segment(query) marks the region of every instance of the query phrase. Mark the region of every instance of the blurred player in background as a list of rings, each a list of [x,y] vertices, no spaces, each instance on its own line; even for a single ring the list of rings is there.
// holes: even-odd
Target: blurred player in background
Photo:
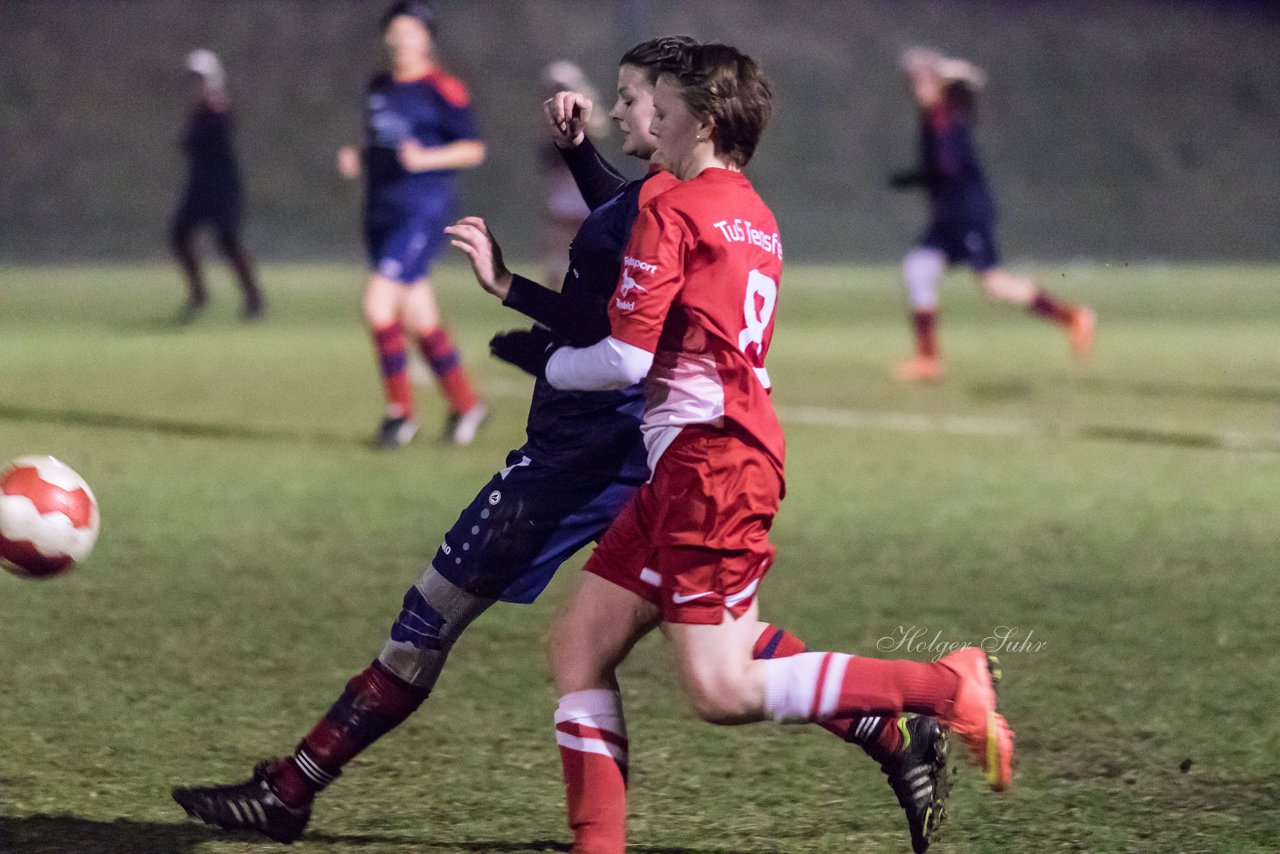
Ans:
[[[239,239],[243,203],[240,175],[232,138],[231,117],[224,70],[217,56],[209,50],[199,49],[187,55],[186,66],[191,80],[193,105],[180,143],[189,163],[188,179],[171,227],[171,246],[186,276],[189,298],[179,315],[180,322],[191,322],[204,311],[208,302],[207,288],[196,250],[196,231],[201,225],[213,226],[220,249],[231,264],[243,293],[242,318],[247,321],[259,319],[264,311],[264,302],[252,262]]]
[[[429,276],[431,262],[446,243],[442,230],[453,218],[456,170],[479,166],[485,158],[485,146],[476,133],[466,87],[439,67],[432,56],[435,21],[431,6],[421,0],[408,0],[394,4],[381,19],[384,39],[390,58],[390,72],[376,75],[367,88],[365,104],[365,139],[363,155],[354,148],[343,148],[338,155],[339,172],[350,180],[365,175],[364,234],[371,269],[363,297],[363,309],[379,359],[386,404],[374,444],[395,449],[411,441],[419,430],[407,365],[406,338],[414,337],[450,408],[443,438],[460,445],[470,444],[487,413],[461,363],[458,350],[442,323]]]
[[[278,841],[296,840],[306,826],[313,800],[359,752],[406,719],[430,694],[454,644],[470,623],[497,601],[528,603],[538,595],[564,560],[599,537],[649,474],[639,423],[644,404],[641,384],[600,392],[558,392],[540,377],[529,412],[528,439],[462,513],[419,582],[405,596],[403,608],[377,661],[350,681],[345,692],[289,758],[260,764],[251,780],[239,785],[175,790],[174,797],[190,814],[228,828],[253,828]],[[450,230],[470,256],[484,288],[544,326],[536,342],[594,343],[608,334],[607,306],[621,271],[623,245],[642,202],[675,185],[672,175],[652,168],[642,179],[627,182],[600,156],[585,133],[594,105],[582,93],[564,92],[548,100],[546,110],[553,137],[592,211],[572,242],[572,269],[559,292],[509,272],[479,219],[467,218]],[[946,787],[932,784],[945,769],[945,744],[932,720],[913,719],[905,730],[916,740],[906,744],[896,719],[835,721],[827,728],[885,762],[916,834],[934,819]],[[619,72],[619,97],[611,113],[622,134],[624,153],[647,161],[656,142],[649,132],[654,79],[661,68],[678,67],[693,40],[670,36],[643,42],[624,55]],[[804,644],[783,630],[762,624],[757,645],[761,659],[802,652]],[[495,353],[518,364],[526,360],[533,337],[520,333],[494,338]]]
[[[903,273],[911,306],[917,353],[895,367],[895,377],[902,381],[933,381],[944,373],[937,345],[937,284],[948,266],[966,262],[974,271],[988,297],[1027,307],[1032,313],[1056,323],[1066,330],[1075,355],[1086,360],[1092,353],[1096,316],[1090,308],[1063,303],[1039,287],[1033,278],[1011,274],[1001,266],[995,239],[996,209],[972,140],[976,95],[985,86],[986,74],[972,64],[917,47],[904,52],[901,64],[920,114],[919,164],[915,169],[894,174],[889,181],[894,188],[925,187],[930,197],[931,223],[903,261]]]
[[[568,270],[568,248],[579,227],[590,211],[584,202],[573,175],[555,143],[548,140],[540,149],[545,187],[545,204],[541,243],[546,281],[550,283],[562,282]],[[598,94],[588,81],[580,67],[566,60],[557,60],[546,65],[542,72],[543,90],[548,98],[562,92],[574,92],[593,102],[598,100]],[[607,129],[607,116],[600,111],[593,114],[588,133],[598,136]]]
[[[884,661],[833,653],[761,654],[757,591],[776,554],[767,537],[783,490],[784,436],[769,400],[770,384],[764,363],[771,339],[783,256],[776,221],[743,174],[771,113],[772,91],[753,61],[732,47],[712,44],[691,48],[688,68],[662,73],[653,93],[655,157],[682,182],[643,206],[627,244],[620,281],[609,309],[611,335],[590,347],[531,351],[525,363],[559,390],[620,388],[647,378],[643,432],[653,474],[601,539],[550,636],[549,655],[560,698],[555,718],[576,853],[620,854],[624,851],[628,744],[616,669],[641,637],[660,626],[672,644],[686,695],[699,716],[718,725],[763,721],[900,720],[904,734],[910,731],[903,711],[935,716],[963,738],[997,789],[1009,785],[1013,736],[997,713],[991,662],[982,650],[969,647],[934,663]],[[925,787],[931,769],[924,763],[911,771]],[[920,851],[929,844],[913,827],[913,845]]]

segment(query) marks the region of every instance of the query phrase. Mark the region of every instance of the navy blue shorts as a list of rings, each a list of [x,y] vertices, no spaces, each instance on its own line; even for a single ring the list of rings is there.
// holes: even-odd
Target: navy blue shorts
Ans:
[[[515,603],[530,603],[541,593],[561,564],[578,551],[600,538],[641,484],[602,474],[583,473],[539,464],[519,451],[509,453],[507,467],[493,477],[462,512],[433,559],[432,566],[450,582],[475,595]]]
[[[980,273],[999,266],[999,253],[995,242],[993,223],[989,221],[963,222],[951,222],[935,220],[929,226],[918,242],[918,245],[938,250],[946,254],[949,264],[966,263],[974,270]]]
[[[386,277],[407,285],[428,275],[432,261],[447,244],[448,237],[442,230],[452,223],[452,206],[447,199],[436,204],[428,205],[409,211],[372,209],[366,215],[364,229],[366,246],[370,268]]]

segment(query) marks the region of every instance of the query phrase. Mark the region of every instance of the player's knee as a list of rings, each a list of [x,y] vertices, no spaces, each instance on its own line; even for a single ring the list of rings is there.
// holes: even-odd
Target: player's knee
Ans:
[[[383,328],[392,324],[397,320],[397,305],[393,293],[384,281],[370,282],[366,288],[362,300],[362,311],[368,324],[375,329]]]
[[[751,706],[744,678],[736,669],[693,665],[685,668],[683,681],[687,700],[693,712],[704,721],[715,724],[730,724],[739,723],[748,718]]]
[[[741,722],[744,718],[747,710],[742,700],[739,687],[733,680],[715,677],[704,679],[686,681],[686,696],[692,711],[701,719],[712,724],[727,725]]]
[[[428,568],[420,581],[408,590],[404,597],[401,610],[391,629],[390,637],[379,657],[380,661],[399,677],[416,686],[430,689],[441,671],[453,645],[470,623],[492,604],[494,600],[473,595],[450,583],[432,568]]]
[[[172,251],[179,254],[189,251],[193,233],[191,229],[182,224],[174,224],[171,228],[169,234],[169,244]]]
[[[216,234],[217,245],[225,257],[233,257],[238,254],[240,250],[240,246],[238,238],[234,231],[223,229],[219,229]]]

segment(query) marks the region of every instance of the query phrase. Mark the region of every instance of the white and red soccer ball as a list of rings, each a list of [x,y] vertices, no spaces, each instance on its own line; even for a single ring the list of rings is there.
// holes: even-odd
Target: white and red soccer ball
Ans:
[[[68,571],[89,554],[97,538],[99,529],[99,512],[95,497],[83,478],[67,465],[50,456],[23,456],[12,460],[0,474],[0,566],[19,576],[35,578],[51,577]]]

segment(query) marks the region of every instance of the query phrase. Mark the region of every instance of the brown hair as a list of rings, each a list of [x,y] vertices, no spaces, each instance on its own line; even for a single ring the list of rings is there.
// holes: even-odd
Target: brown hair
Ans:
[[[644,71],[650,85],[655,84],[659,76],[664,73],[677,74],[688,68],[688,57],[690,49],[698,44],[691,36],[677,35],[651,39],[636,45],[626,52],[620,60],[619,65],[632,65]]]
[[[711,137],[716,153],[738,167],[743,167],[750,161],[771,115],[772,88],[752,59],[731,46],[720,44],[697,45],[689,49],[687,70],[662,72],[672,77],[681,90],[682,100],[696,118],[713,121]]]

